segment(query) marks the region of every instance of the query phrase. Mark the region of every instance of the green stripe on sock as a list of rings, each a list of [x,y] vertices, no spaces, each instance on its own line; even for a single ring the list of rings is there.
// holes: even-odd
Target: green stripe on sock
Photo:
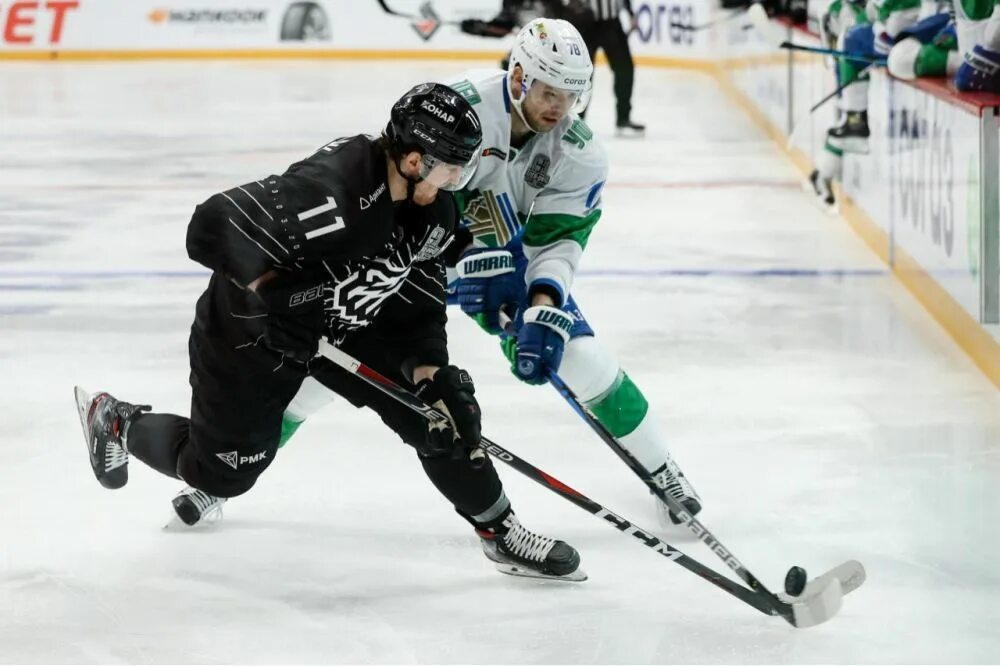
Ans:
[[[616,437],[623,437],[634,431],[642,421],[648,410],[648,403],[638,388],[623,371],[610,391],[601,397],[587,405],[602,424]]]
[[[832,145],[827,141],[824,146],[824,150],[838,157],[843,157],[843,150]]]
[[[281,434],[278,447],[279,449],[283,447],[294,434],[304,421],[305,420],[293,420],[285,413],[282,420]]]

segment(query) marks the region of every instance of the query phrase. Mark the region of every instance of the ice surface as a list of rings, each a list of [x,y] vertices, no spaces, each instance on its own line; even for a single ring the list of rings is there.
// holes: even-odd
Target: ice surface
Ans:
[[[381,129],[390,103],[411,84],[481,63],[236,62],[232,63],[2,64],[0,78],[0,393],[4,426],[0,441],[0,662],[524,662],[755,663],[994,662],[999,660],[1000,399],[995,389],[842,221],[820,214],[799,188],[797,173],[708,77],[691,72],[639,71],[635,118],[651,125],[645,142],[614,139],[610,75],[601,69],[591,123],[613,160],[603,218],[592,238],[574,292],[593,325],[648,396],[677,458],[704,497],[703,522],[763,580],[779,589],[787,567],[797,563],[816,575],[848,558],[864,561],[870,578],[831,623],[801,632],[750,609],[506,468],[500,470],[524,524],[578,546],[591,580],[576,586],[514,579],[497,574],[479,551],[475,536],[427,483],[413,454],[372,415],[338,403],[308,422],[249,494],[227,504],[225,521],[214,531],[179,534],[161,531],[179,484],[133,463],[128,487],[108,492],[92,479],[71,398],[74,383],[184,414],[188,408],[187,331],[206,276],[184,253],[184,232],[192,207],[215,192],[278,171],[338,135]],[[644,527],[657,528],[653,504],[642,486],[549,389],[515,384],[493,342],[456,311],[450,327],[454,359],[474,371],[490,437]],[[669,540],[713,568],[724,565],[677,529]]]

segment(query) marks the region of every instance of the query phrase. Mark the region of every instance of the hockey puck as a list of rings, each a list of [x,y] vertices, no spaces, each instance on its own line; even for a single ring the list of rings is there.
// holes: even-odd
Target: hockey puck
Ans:
[[[801,567],[797,566],[793,566],[787,572],[784,584],[785,592],[792,596],[799,596],[805,589],[807,581],[807,572]]]

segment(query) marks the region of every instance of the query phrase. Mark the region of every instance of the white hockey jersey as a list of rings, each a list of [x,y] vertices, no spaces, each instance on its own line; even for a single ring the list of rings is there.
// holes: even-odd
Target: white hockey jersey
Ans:
[[[520,241],[529,261],[526,276],[527,286],[544,284],[557,289],[565,303],[577,267],[590,234],[601,215],[601,195],[607,176],[608,162],[606,153],[584,121],[571,113],[549,132],[533,135],[520,149],[511,147],[511,105],[506,85],[506,72],[499,70],[475,70],[447,83],[467,98],[479,115],[483,129],[483,145],[480,163],[470,183],[458,196],[463,223],[469,227],[478,246],[501,247]]]

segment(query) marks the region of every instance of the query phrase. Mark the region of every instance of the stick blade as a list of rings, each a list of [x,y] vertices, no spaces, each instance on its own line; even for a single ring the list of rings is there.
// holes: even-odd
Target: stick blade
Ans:
[[[841,609],[843,596],[858,589],[866,580],[866,572],[862,564],[855,560],[850,560],[809,581],[802,594],[796,597],[782,593],[777,595],[780,600],[791,605],[793,613],[791,623],[799,629],[818,625],[832,618]]]
[[[782,44],[786,41],[782,30],[773,24],[767,14],[762,4],[758,3],[754,3],[747,9],[746,13],[751,24],[766,43],[774,48],[781,48]]]
[[[821,585],[815,585],[819,579],[809,582],[803,594],[791,601],[793,616],[793,625],[798,628],[805,628],[815,626],[832,618],[842,607],[843,592],[840,580],[835,577],[828,579]]]

